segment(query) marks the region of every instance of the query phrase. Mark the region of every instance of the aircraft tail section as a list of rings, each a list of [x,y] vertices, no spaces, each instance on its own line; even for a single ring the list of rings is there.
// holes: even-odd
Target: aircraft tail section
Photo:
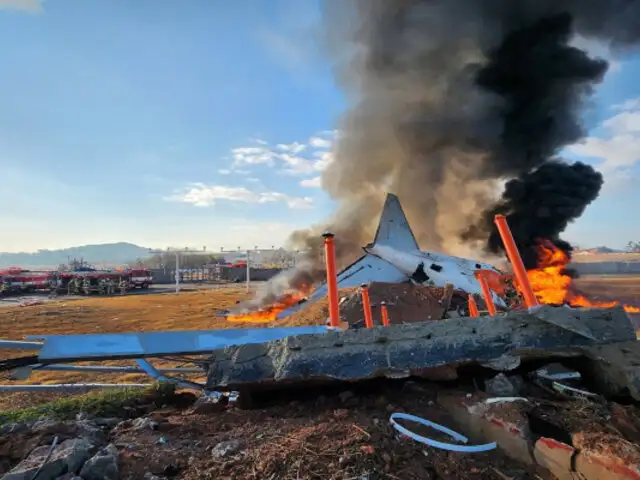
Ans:
[[[399,200],[397,196],[393,194],[387,194],[387,196],[382,213],[374,241],[374,245],[385,245],[401,251],[406,251],[419,250],[419,246],[409,225]]]

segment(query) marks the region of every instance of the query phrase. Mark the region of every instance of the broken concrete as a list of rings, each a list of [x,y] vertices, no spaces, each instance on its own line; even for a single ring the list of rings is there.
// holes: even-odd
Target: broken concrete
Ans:
[[[573,480],[576,478],[573,470],[573,457],[575,454],[575,449],[571,446],[550,438],[540,437],[535,444],[533,454],[536,461],[539,465],[545,468],[555,476],[559,480]]]
[[[533,437],[528,425],[527,414],[531,407],[529,403],[523,399],[504,398],[493,403],[487,403],[489,396],[482,394],[468,395],[459,392],[438,395],[438,403],[450,413],[460,430],[479,443],[495,442],[509,457],[530,465],[535,463],[532,456]]]
[[[303,335],[263,344],[253,344],[227,348],[213,352],[210,358],[207,386],[211,389],[250,389],[319,381],[356,381],[379,377],[401,378],[413,375],[428,378],[435,368],[441,376],[442,366],[452,368],[468,364],[491,365],[504,356],[517,360],[508,364],[513,368],[526,360],[581,356],[585,347],[635,340],[635,332],[628,317],[622,308],[576,310],[564,308],[543,307],[532,312],[511,312],[503,316],[448,319],[436,322],[424,322],[341,332],[335,331],[320,335]],[[450,368],[447,377],[452,377]]]
[[[52,451],[51,446],[44,445],[36,448],[31,452],[27,458],[2,477],[2,480],[30,480],[38,473],[38,478],[47,479],[53,479],[64,474],[69,472],[74,473],[78,471],[85,461],[89,458],[94,447],[87,441],[83,439],[69,439],[64,441]]]
[[[640,402],[640,341],[633,340],[622,344],[592,346],[585,349],[586,361],[580,365],[584,372],[583,377],[589,379],[599,391],[608,396],[624,396],[628,395]]]

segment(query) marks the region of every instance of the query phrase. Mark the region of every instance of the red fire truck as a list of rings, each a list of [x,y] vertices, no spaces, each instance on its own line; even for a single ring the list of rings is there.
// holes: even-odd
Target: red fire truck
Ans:
[[[43,271],[32,271],[16,267],[11,267],[0,272],[0,292],[5,293],[31,293],[37,290],[51,290],[55,284],[55,276],[53,272]]]
[[[147,289],[152,283],[152,277],[150,272],[146,269],[133,269],[128,272],[130,277],[129,281],[132,288],[136,288]]]

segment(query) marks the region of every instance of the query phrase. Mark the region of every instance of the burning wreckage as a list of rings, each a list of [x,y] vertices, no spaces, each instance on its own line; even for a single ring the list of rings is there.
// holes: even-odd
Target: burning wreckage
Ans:
[[[303,300],[291,295],[267,312],[252,314],[270,320],[292,315],[328,295],[330,318],[327,325],[200,331],[120,333],[77,335],[37,335],[24,342],[0,341],[0,348],[39,350],[37,354],[0,361],[0,369],[13,371],[14,378],[24,378],[36,369],[78,370],[127,369],[146,373],[156,379],[207,392],[240,391],[248,395],[253,391],[327,382],[354,382],[382,377],[397,378],[414,376],[435,380],[456,380],[460,369],[473,364],[498,373],[538,366],[541,360],[585,358],[582,366],[592,372],[599,371],[600,387],[613,396],[626,392],[640,401],[640,372],[633,359],[640,354],[633,325],[623,306],[588,309],[539,304],[503,216],[496,218],[516,279],[505,287],[505,275],[488,264],[419,250],[397,196],[388,195],[374,242],[364,248],[365,255],[336,275],[331,234],[325,236],[328,281]],[[207,372],[206,385],[171,377],[155,368],[147,359],[183,356]],[[113,359],[136,359],[138,367],[100,367],[64,365],[69,363]],[[339,302],[338,290],[359,287],[357,291]],[[526,308],[510,299],[508,287],[514,288],[516,298],[523,297]],[[613,354],[617,347],[634,352],[630,358]],[[56,386],[14,386],[22,390],[52,389]],[[418,298],[410,315],[404,306],[412,303],[410,297]],[[240,313],[229,320],[245,319],[250,313]],[[193,373],[194,369],[171,369],[176,373]],[[603,361],[602,356],[613,355],[616,361]],[[78,385],[79,389],[105,385]],[[480,315],[483,306],[490,315]]]

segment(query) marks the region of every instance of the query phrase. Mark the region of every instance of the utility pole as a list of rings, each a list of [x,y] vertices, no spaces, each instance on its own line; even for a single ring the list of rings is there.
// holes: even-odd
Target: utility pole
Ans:
[[[180,292],[180,254],[187,254],[202,253],[202,250],[191,250],[185,247],[183,250],[173,249],[168,248],[165,250],[149,250],[149,253],[153,255],[159,254],[160,255],[168,253],[175,253],[175,292],[178,293]]]

